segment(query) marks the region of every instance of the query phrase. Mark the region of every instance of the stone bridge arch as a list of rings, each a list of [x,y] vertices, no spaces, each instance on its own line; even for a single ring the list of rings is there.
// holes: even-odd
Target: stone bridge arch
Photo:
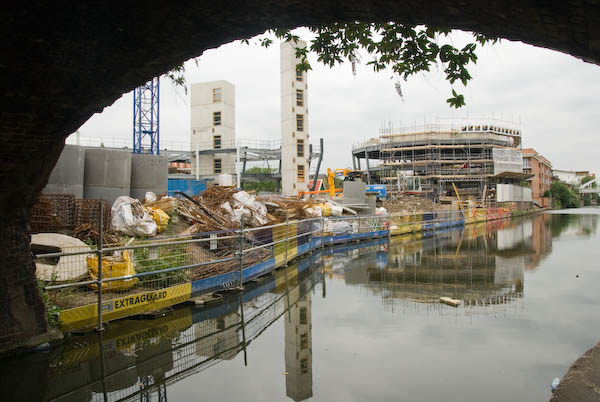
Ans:
[[[600,62],[600,0],[564,0],[560,2],[542,2],[530,0],[498,0],[491,2],[472,0],[347,0],[343,1],[233,0],[228,2],[133,1],[129,2],[22,2],[0,11],[2,38],[0,64],[0,213],[2,217],[0,228],[0,348],[46,330],[43,307],[37,288],[29,245],[29,215],[32,204],[43,187],[62,150],[66,136],[75,131],[93,114],[111,104],[124,93],[207,49],[238,39],[251,37],[273,27],[293,27],[351,20],[384,21],[434,25],[479,32],[561,51],[594,63]]]

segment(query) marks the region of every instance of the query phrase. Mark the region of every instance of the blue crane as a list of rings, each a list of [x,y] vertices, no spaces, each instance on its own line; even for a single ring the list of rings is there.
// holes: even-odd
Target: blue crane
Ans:
[[[133,153],[140,154],[145,153],[150,154],[159,155],[159,76],[134,90],[133,111]]]

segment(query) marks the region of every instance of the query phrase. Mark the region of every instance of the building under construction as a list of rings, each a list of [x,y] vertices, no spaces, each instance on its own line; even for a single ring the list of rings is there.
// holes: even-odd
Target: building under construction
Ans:
[[[521,136],[520,130],[495,121],[491,123],[436,124],[403,128],[385,128],[380,131],[380,136],[357,144],[353,147],[353,161],[354,169],[363,171],[369,184],[386,184],[391,195],[398,192],[419,193],[438,202],[445,197],[455,195],[453,183],[461,195],[477,201],[502,201],[496,196],[497,184],[517,184],[528,176],[522,171]],[[519,200],[519,196],[512,194],[505,197]],[[521,186],[510,186],[510,191],[519,190]]]

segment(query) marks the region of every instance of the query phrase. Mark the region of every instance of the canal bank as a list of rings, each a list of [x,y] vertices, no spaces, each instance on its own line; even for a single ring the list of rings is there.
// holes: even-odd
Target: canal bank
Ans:
[[[60,308],[58,318],[61,330],[66,332],[100,327],[102,323],[135,315],[146,314],[176,305],[206,294],[242,287],[246,283],[286,265],[297,258],[326,246],[408,234],[431,233],[448,228],[490,222],[510,218],[517,210],[508,206],[495,208],[476,208],[426,212],[403,213],[367,216],[310,219],[290,221],[282,224],[224,232],[199,233],[189,236],[157,241],[149,241],[130,246],[95,249],[96,259],[102,255],[103,275],[101,279],[96,271],[90,271],[93,278],[77,282],[50,284],[45,287],[51,301]],[[89,252],[72,249],[67,252],[37,255],[38,260],[48,260],[52,258],[70,258],[69,270],[84,272],[91,258]],[[109,259],[116,253],[129,256],[130,263],[118,265]],[[206,249],[219,251],[223,257],[216,259],[207,257]]]
[[[5,400],[84,401],[127,401],[164,398],[177,402],[197,398],[228,400],[350,400],[470,401],[549,400],[551,379],[563,376],[572,361],[596,343],[600,323],[595,296],[600,277],[595,263],[598,257],[598,216],[540,214],[530,216],[341,244],[318,249],[288,265],[247,283],[242,292],[226,292],[222,300],[202,306],[178,305],[160,315],[110,321],[102,334],[91,332],[72,336],[62,347],[9,360],[0,369]],[[462,300],[460,307],[445,306],[437,301],[442,295]]]

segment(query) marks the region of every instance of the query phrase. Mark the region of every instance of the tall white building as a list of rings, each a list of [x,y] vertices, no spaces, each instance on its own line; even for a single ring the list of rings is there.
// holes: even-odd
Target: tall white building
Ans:
[[[192,84],[191,89],[191,146],[192,154],[191,174],[197,176],[211,176],[215,177],[222,173],[235,174],[236,149],[235,140],[235,89],[233,84],[224,80]]]
[[[296,66],[301,62],[296,57],[295,47],[306,48],[306,42],[299,41],[296,43],[282,42],[280,48],[281,94],[281,153],[282,194],[287,195],[295,195],[300,191],[307,191],[309,178],[308,114],[307,101],[307,72],[297,71]]]

